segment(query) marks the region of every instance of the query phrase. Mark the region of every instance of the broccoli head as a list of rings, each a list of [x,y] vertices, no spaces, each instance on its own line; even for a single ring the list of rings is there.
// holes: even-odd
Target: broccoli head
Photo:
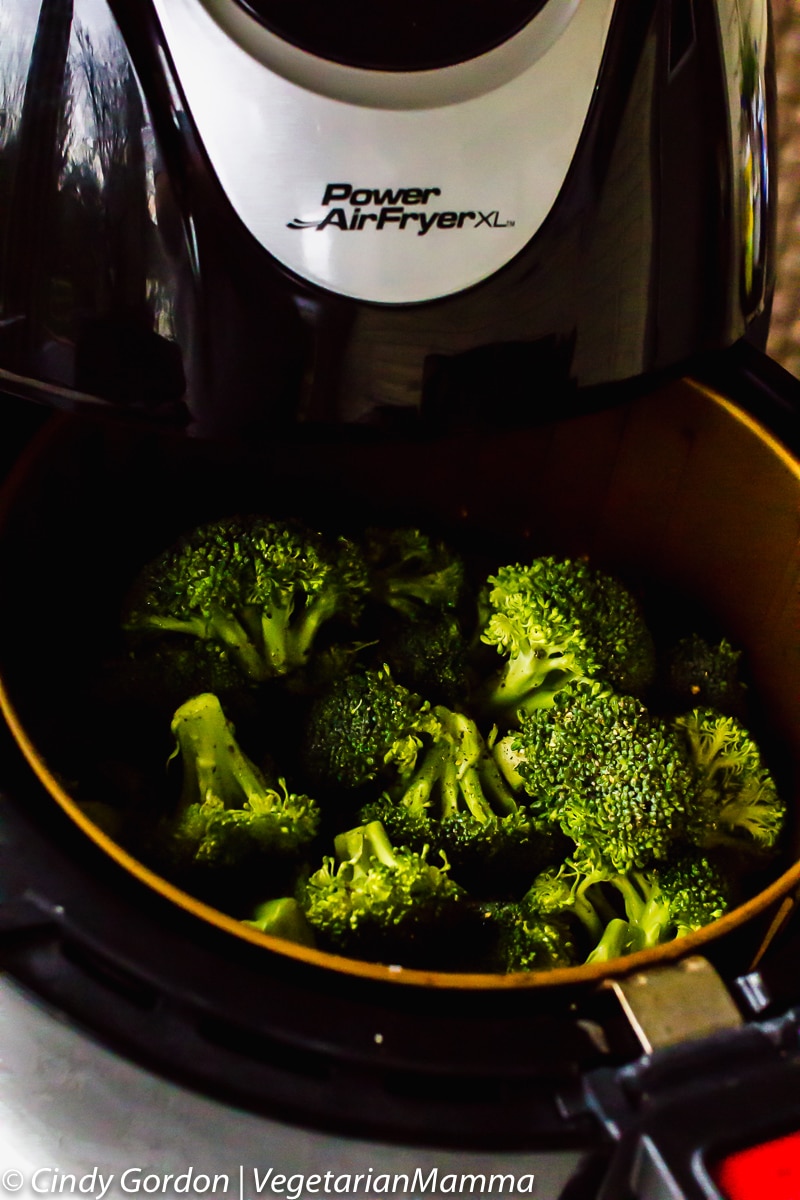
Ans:
[[[600,858],[620,873],[667,857],[675,840],[683,834],[697,781],[682,733],[669,723],[651,715],[637,698],[615,694],[598,683],[582,682],[557,693],[551,706],[534,711],[523,720],[519,732],[502,740],[497,753],[511,759],[508,769],[521,779],[529,797],[529,806],[535,817],[554,822],[576,843],[579,855]]]
[[[469,874],[469,886],[479,892],[495,885],[507,873],[506,885],[512,886],[513,875],[520,870],[529,879],[531,872],[553,857],[553,837],[551,828],[543,829],[514,795],[502,777],[475,722],[465,715],[437,705],[431,712],[437,724],[428,729],[414,761],[394,756],[395,777],[380,800],[369,803],[361,812],[362,820],[381,819],[394,841],[418,847],[426,843],[446,854],[462,883]]]
[[[614,877],[612,883],[622,897],[631,932],[630,950],[649,948],[704,927],[723,915],[729,909],[729,888],[724,874],[707,856],[693,847],[677,848],[670,861],[645,871],[632,871],[627,875]]]
[[[369,528],[364,535],[364,550],[369,569],[371,595],[378,602],[389,606],[407,617],[415,617],[426,609],[443,611],[455,609],[462,598],[465,576],[463,560],[445,543],[415,528]]]
[[[489,948],[486,955],[488,969],[503,973],[537,971],[572,966],[580,962],[580,953],[569,921],[561,916],[544,917],[537,914],[523,903],[512,901],[501,903],[491,902],[478,906],[479,916],[483,926],[477,936],[484,942],[489,934]]]
[[[727,638],[713,644],[695,632],[679,640],[669,652],[666,659],[665,682],[668,697],[674,705],[684,711],[696,707],[708,707],[740,719],[744,717],[746,709],[746,687],[740,676],[742,652],[734,648]]]
[[[763,852],[772,850],[776,846],[785,822],[786,807],[779,795],[774,779],[764,763],[758,746],[750,733],[735,717],[724,716],[710,708],[698,708],[676,719],[676,728],[683,734],[697,777],[694,805],[690,814],[690,837],[702,847],[729,845],[739,849]]]
[[[712,860],[693,846],[675,845],[669,862],[621,873],[595,857],[569,859],[558,868],[551,868],[538,876],[521,903],[522,908],[549,920],[567,920],[579,934],[577,940],[589,949],[585,962],[600,962],[655,946],[706,926],[723,915],[729,907],[729,888],[725,876]]]
[[[117,658],[106,664],[99,688],[99,698],[104,703],[115,707],[121,705],[138,710],[150,710],[161,719],[170,719],[175,710],[188,699],[203,692],[210,692],[220,697],[226,705],[242,703],[246,705],[255,694],[252,682],[221,645],[215,642],[171,635],[146,639],[130,649],[124,658]]]
[[[395,849],[380,822],[375,821],[340,834],[335,839],[335,857],[326,857],[321,867],[309,877],[302,890],[301,903],[307,919],[316,932],[321,943],[330,949],[372,955],[413,956],[415,942],[425,942],[447,926],[461,909],[465,893],[450,879],[445,860],[440,868],[429,863],[427,847],[420,854],[403,848]]]
[[[613,870],[592,857],[580,859],[576,857],[539,874],[521,902],[522,909],[548,921],[566,921],[576,936],[576,943],[581,947],[575,961],[605,962],[628,953],[632,944],[632,932],[627,921],[620,916],[610,901],[603,887],[614,877]]]
[[[651,683],[655,670],[655,653],[652,638],[636,598],[620,581],[589,566],[585,561],[542,557],[527,565],[506,565],[488,579],[488,620],[480,639],[508,659],[504,667],[486,687],[483,700],[486,710],[512,719],[517,712],[529,712],[552,703],[553,695],[572,679],[601,678],[619,690],[639,695]]]
[[[389,666],[394,678],[401,684],[435,702],[454,707],[462,707],[470,691],[467,645],[456,617],[451,612],[424,611],[412,620],[397,616],[383,623],[377,649],[382,661]]]
[[[335,616],[351,623],[359,617],[368,586],[366,567],[358,547],[341,537],[329,543],[298,522],[282,522],[254,516],[219,520],[196,528],[143,568],[124,605],[123,626],[129,633],[180,633],[217,642],[250,679],[260,681],[285,674],[306,664],[321,626]]]
[[[242,751],[215,695],[202,693],[183,704],[174,715],[172,729],[177,745],[171,758],[180,758],[183,774],[179,810],[169,827],[171,847],[177,860],[213,866],[234,866],[256,852],[277,855],[294,854],[313,840],[319,826],[319,811],[315,801],[306,796],[290,793],[283,778],[271,787],[260,770]]]
[[[308,776],[315,784],[340,789],[356,789],[384,774],[393,762],[400,771],[413,768],[425,734],[438,730],[438,721],[427,702],[394,681],[387,667],[376,670],[359,671],[343,676],[312,704],[306,726],[304,759]]]

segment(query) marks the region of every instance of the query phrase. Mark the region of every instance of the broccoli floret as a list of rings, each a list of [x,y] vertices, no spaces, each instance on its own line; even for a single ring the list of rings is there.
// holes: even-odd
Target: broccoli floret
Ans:
[[[313,930],[306,918],[298,901],[293,897],[283,897],[267,901],[257,906],[252,919],[242,921],[243,924],[275,937],[313,948],[317,945]]]
[[[539,875],[521,903],[521,908],[549,919],[572,919],[589,949],[586,962],[601,962],[658,945],[706,926],[723,915],[729,907],[728,883],[720,869],[701,852],[690,846],[675,846],[671,860],[644,870],[634,869],[622,874],[597,858],[572,859]]]
[[[115,706],[122,705],[137,709],[143,708],[169,718],[180,705],[191,697],[208,691],[220,697],[226,705],[246,700],[254,693],[253,684],[223,647],[214,642],[168,635],[145,640],[134,646],[124,658],[116,659],[106,664],[99,686],[99,697],[103,703]]]
[[[605,962],[628,953],[632,946],[633,934],[628,922],[618,915],[602,888],[615,876],[612,870],[594,858],[569,859],[559,867],[551,868],[537,876],[522,902],[522,909],[549,920],[561,918],[572,922],[579,933],[584,949],[583,959],[588,963]]]
[[[381,631],[377,649],[382,661],[389,665],[395,680],[433,702],[462,708],[470,691],[467,645],[458,621],[452,613],[428,611],[421,613],[413,619],[398,617],[385,623]]]
[[[621,691],[640,695],[652,681],[655,670],[655,652],[651,635],[636,599],[620,581],[589,566],[585,561],[542,557],[527,565],[507,565],[488,579],[489,620],[480,638],[508,659],[500,673],[488,683],[483,699],[486,710],[513,720],[515,714],[551,704],[554,694],[572,680],[599,677]]]
[[[775,847],[784,826],[786,807],[779,795],[773,778],[763,761],[759,748],[750,733],[736,718],[722,715],[709,708],[698,708],[676,719],[676,728],[683,734],[697,777],[694,806],[690,814],[689,835],[699,845],[705,847],[728,845],[742,849],[765,852]]]
[[[581,958],[569,921],[559,916],[546,917],[536,914],[519,902],[492,903],[479,905],[479,914],[484,927],[479,935],[484,941],[489,934],[490,945],[487,955],[487,969],[503,973],[540,971],[576,965]]]
[[[646,871],[632,871],[627,875],[614,877],[611,882],[623,898],[627,918],[631,930],[630,951],[648,948],[704,927],[723,915],[729,908],[728,886],[724,875],[706,855],[690,847],[678,851],[669,862]]]
[[[380,822],[375,821],[338,835],[335,840],[335,857],[325,857],[322,867],[312,874],[302,889],[301,904],[308,920],[324,946],[337,951],[383,957],[413,956],[415,943],[438,935],[461,909],[465,894],[449,877],[445,860],[440,868],[429,863],[427,847],[420,853],[394,848]]]
[[[577,847],[579,857],[592,856],[607,862],[620,873],[667,857],[675,840],[683,834],[697,781],[682,733],[671,724],[650,715],[638,699],[613,693],[600,684],[582,682],[556,694],[551,707],[536,710],[524,719],[518,733],[510,736],[510,756],[529,796],[529,808],[535,817],[556,822]]]
[[[495,884],[497,874],[512,873],[506,883],[513,887],[513,873],[522,869],[527,877],[553,856],[553,834],[535,822],[504,781],[474,720],[438,705],[431,711],[438,725],[430,730],[414,762],[395,756],[396,778],[381,800],[367,805],[361,812],[361,819],[381,819],[395,842],[418,846],[427,843],[446,854],[461,882],[469,872],[469,887],[480,891]]]
[[[179,813],[169,825],[170,840],[176,860],[214,866],[235,866],[255,852],[273,855],[293,855],[315,838],[319,823],[318,805],[307,796],[290,793],[283,778],[271,787],[260,770],[241,750],[216,696],[204,693],[187,701],[173,716],[172,730],[177,742],[172,758],[180,758],[183,774]]]
[[[740,676],[742,652],[734,648],[726,638],[712,644],[699,634],[695,633],[678,641],[666,657],[665,682],[668,698],[677,707],[683,710],[696,707],[710,707],[722,713],[742,719],[746,711],[746,686]]]
[[[364,550],[370,573],[370,590],[373,598],[410,618],[427,609],[442,611],[456,609],[462,597],[465,575],[463,560],[445,542],[433,538],[416,528],[369,528],[364,535]]]
[[[345,789],[357,789],[386,772],[391,762],[401,770],[413,768],[422,743],[422,734],[438,731],[438,721],[427,702],[394,681],[387,667],[378,670],[355,672],[340,679],[312,704],[308,717],[303,756],[308,777],[315,785]]]
[[[261,516],[225,518],[196,528],[144,568],[128,596],[123,613],[123,628],[132,633],[163,632],[180,633],[219,643],[251,680],[260,681],[285,674],[306,664],[321,626],[336,616],[352,623],[359,616],[367,589],[367,571],[361,553],[353,543],[339,537],[328,546],[322,537],[297,522],[275,522]]]

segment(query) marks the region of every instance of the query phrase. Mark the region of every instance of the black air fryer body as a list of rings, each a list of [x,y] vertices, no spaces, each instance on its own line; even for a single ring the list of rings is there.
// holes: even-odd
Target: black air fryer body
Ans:
[[[372,27],[364,12],[297,11],[295,28],[282,27],[281,5],[167,0],[158,4],[112,5],[15,0],[6,19],[0,237],[3,253],[0,370],[23,378],[10,387],[72,390],[202,432],[257,436],[298,421],[403,426],[416,422],[527,421],[564,406],[574,390],[659,372],[758,332],[772,285],[767,4],[703,0],[587,0],[493,6],[491,19],[443,2],[423,24],[404,4]]]
[[[759,0],[505,0],[476,12],[447,0],[377,10],[366,4],[295,6],[231,0],[12,0],[0,40],[0,379],[9,481],[0,515],[0,558],[7,581],[27,572],[28,588],[2,590],[0,628],[22,629],[46,609],[49,580],[69,578],[73,553],[111,597],[131,559],[193,519],[296,491],[305,510],[394,513],[525,542],[538,503],[554,550],[598,552],[611,566],[633,547],[644,570],[674,569],[755,646],[759,683],[782,737],[796,738],[794,691],[778,650],[795,636],[793,543],[786,508],[798,451],[798,386],[754,348],[766,335],[773,272],[772,77],[767,5]],[[38,718],[29,680],[49,676],[45,641],[27,666],[24,637],[0,639],[0,677],[20,686],[20,727],[2,735],[0,955],[15,979],[110,1045],[184,1083],[283,1120],[384,1139],[509,1153],[607,1145],[635,1124],[644,1097],[709,1112],[697,1078],[721,1081],[728,1132],[746,1117],[735,1105],[788,1050],[792,1021],[725,1032],[707,1055],[616,1072],[641,1051],[612,992],[594,987],[417,986],[274,951],[225,929],[128,869],[63,808],[21,751]],[[779,963],[757,978],[747,973],[775,914],[772,901],[708,951],[749,1019],[786,1011],[800,993]],[[58,711],[91,621],[73,598],[71,639],[60,639],[56,690],[41,708]],[[749,611],[751,581],[762,572],[771,588],[765,636]],[[772,1091],[794,1119],[792,1073]],[[636,1176],[641,1196],[661,1196],[658,1172]],[[780,498],[778,552],[769,549],[774,498]],[[742,586],[728,589],[719,574],[729,563]],[[694,503],[704,536],[692,545]]]

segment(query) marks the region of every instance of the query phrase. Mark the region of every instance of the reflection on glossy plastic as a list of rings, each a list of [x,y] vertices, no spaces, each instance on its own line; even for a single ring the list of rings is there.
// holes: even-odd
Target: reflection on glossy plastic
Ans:
[[[315,86],[283,59],[276,66],[216,19],[223,8],[260,27],[244,8],[217,0],[167,0],[169,12],[194,12],[218,23],[210,56],[238,56],[281,104],[262,103],[249,93],[226,107],[222,75],[186,73],[157,18],[166,0],[17,0],[0,14],[0,374],[5,386],[52,403],[105,405],[205,435],[264,440],[289,424],[444,425],[483,422],[521,425],[567,411],[584,389],[683,365],[695,354],[732,345],[768,306],[772,271],[771,104],[765,0],[652,0],[614,5],[598,64],[571,81],[579,59],[570,58],[556,92],[531,91],[522,107],[510,103],[527,68],[537,71],[605,2],[546,4],[535,19],[561,14],[540,46],[515,57],[519,34],[491,52],[506,72],[476,78],[482,57],[437,71],[371,72],[328,61]],[[252,181],[227,177],[231,152],[288,141],[291,154]],[[360,140],[324,138],[329,126],[300,137],[298,114],[357,112]],[[413,145],[400,163],[394,131],[431,115],[447,136],[436,146]],[[514,137],[485,140],[493,103],[500,98]],[[556,163],[550,155],[571,106],[576,145]],[[461,181],[450,170],[465,137],[479,165]],[[376,78],[391,75],[384,108],[375,99]],[[456,131],[456,113],[475,112],[474,126]],[[279,233],[259,239],[267,215]]]
[[[4,366],[123,405],[157,409],[179,402],[184,392],[183,369],[175,341],[179,319],[176,278],[185,255],[169,219],[169,197],[147,108],[121,34],[105,6],[88,0],[23,1],[13,36],[0,38],[4,122],[0,135],[0,209],[4,239],[0,348]]]

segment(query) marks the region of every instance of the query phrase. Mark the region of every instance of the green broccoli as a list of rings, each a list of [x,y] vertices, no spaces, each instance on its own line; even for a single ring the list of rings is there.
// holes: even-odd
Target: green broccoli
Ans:
[[[723,915],[729,907],[729,884],[720,869],[705,855],[692,846],[676,846],[670,861],[642,870],[634,869],[622,874],[597,858],[572,859],[539,875],[519,906],[549,920],[572,920],[589,950],[586,962],[600,962],[655,946],[706,926]]]
[[[444,541],[438,540],[415,528],[369,528],[364,535],[364,550],[369,569],[371,596],[378,602],[389,606],[409,618],[414,618],[426,609],[443,611],[455,609],[461,601],[465,582],[464,562]]]
[[[702,928],[722,916],[729,909],[729,887],[724,875],[708,857],[694,848],[680,847],[669,862],[644,871],[635,870],[626,875],[616,876],[610,881],[622,897],[631,933],[630,951],[652,947]]]
[[[428,703],[393,680],[387,666],[376,670],[357,671],[341,677],[312,704],[307,721],[303,757],[308,778],[317,786],[349,790],[356,789],[386,773],[392,762],[402,770],[413,768],[422,743],[423,735],[437,733],[439,724]]]
[[[341,952],[408,960],[416,955],[415,943],[427,944],[429,939],[440,935],[460,912],[465,894],[449,877],[446,860],[440,868],[429,863],[427,847],[420,853],[394,848],[380,822],[374,821],[338,835],[335,840],[335,857],[326,857],[321,867],[311,875],[303,887],[300,899],[306,917],[324,947]]]
[[[492,872],[518,867],[526,876],[553,857],[554,828],[542,828],[519,803],[501,775],[474,720],[441,706],[433,706],[394,681],[387,667],[378,670],[358,672],[343,678],[311,707],[304,756],[307,774],[314,787],[354,792],[372,782],[384,785],[382,798],[368,801],[359,813],[361,821],[382,820],[395,843],[419,849],[426,844],[447,854],[460,871],[486,868],[486,883],[493,883]]]
[[[562,916],[542,917],[518,901],[501,902],[488,902],[477,906],[478,915],[483,927],[477,931],[475,940],[480,944],[488,940],[489,945],[485,955],[485,969],[502,973],[539,971],[576,965],[580,962],[580,955],[569,921]]]
[[[667,697],[672,704],[683,711],[696,707],[710,707],[722,713],[742,719],[746,711],[746,686],[741,678],[742,651],[736,650],[726,638],[714,643],[695,633],[679,640],[666,655],[665,684]]]
[[[633,934],[628,922],[619,915],[602,887],[614,878],[614,871],[592,857],[581,859],[577,858],[565,860],[561,866],[550,868],[537,876],[521,903],[522,909],[546,920],[567,920],[573,924],[584,947],[583,960],[588,963],[605,962],[628,953],[632,947]]]
[[[776,847],[786,812],[756,744],[734,711],[743,700],[738,651],[694,636],[677,644],[654,687],[654,643],[636,598],[621,582],[578,559],[543,558],[498,569],[469,612],[465,564],[452,548],[416,528],[371,529],[358,541],[315,533],[299,521],[248,516],[202,524],[144,568],[124,604],[128,657],[108,725],[125,727],[123,751],[138,738],[156,746],[153,763],[135,784],[137,803],[107,814],[91,793],[82,798],[88,815],[134,836],[155,867],[254,929],[291,942],[371,960],[448,970],[535,971],[610,960],[685,935],[723,915],[739,877]],[[163,818],[163,796],[175,780],[157,749],[170,696],[175,760],[183,771],[180,798],[171,817]],[[296,794],[260,754],[258,767],[236,740],[232,712],[245,745],[257,747],[264,728],[298,777]],[[324,820],[335,840],[332,856],[309,862]],[[118,687],[114,662],[97,692],[99,702]],[[477,690],[474,674],[501,663]],[[665,705],[659,716],[645,708],[644,698]],[[675,704],[697,707],[677,718]]]
[[[722,715],[710,708],[698,708],[674,721],[678,731],[683,734],[697,777],[694,804],[690,812],[689,833],[693,841],[704,847],[729,845],[739,849],[763,852],[773,850],[784,827],[786,807],[779,795],[774,779],[763,761],[759,748],[750,733],[736,718]]]
[[[508,659],[501,672],[487,683],[482,700],[486,712],[513,720],[515,714],[529,712],[552,703],[554,694],[574,679],[601,678],[619,690],[641,695],[651,682],[655,672],[655,653],[652,638],[637,600],[620,581],[589,566],[585,561],[542,557],[527,565],[506,565],[489,578],[487,597],[489,617],[480,639]]]
[[[458,621],[452,613],[428,610],[411,619],[396,615],[383,623],[377,647],[381,662],[388,665],[395,679],[409,689],[424,696],[431,701],[454,707],[463,707],[470,692],[469,668],[467,646]]]
[[[593,856],[607,861],[619,873],[667,858],[676,839],[684,834],[697,780],[681,731],[665,721],[650,715],[639,700],[612,692],[598,683],[582,682],[556,694],[550,707],[535,710],[523,720],[519,732],[502,740],[497,753],[524,783],[533,817],[554,822],[575,842],[580,857]]]
[[[123,626],[129,633],[181,633],[219,643],[249,678],[259,682],[306,665],[321,626],[336,616],[351,624],[360,615],[368,585],[366,566],[358,547],[342,537],[329,543],[300,523],[273,521],[262,516],[225,518],[196,528],[146,566],[130,590],[123,612]]]
[[[178,635],[165,635],[146,639],[133,646],[124,657],[106,663],[99,685],[99,698],[102,703],[115,707],[122,705],[134,710],[150,710],[161,719],[170,718],[176,709],[189,698],[204,692],[210,692],[220,697],[226,705],[249,702],[254,693],[253,684],[223,647],[216,642],[182,637]]]
[[[241,922],[246,926],[279,938],[312,948],[316,946],[314,933],[298,901],[293,897],[282,897],[264,902],[258,905],[251,919]]]
[[[315,801],[306,796],[290,793],[283,778],[273,787],[240,748],[216,696],[204,693],[187,701],[175,713],[171,727],[177,743],[172,758],[180,758],[183,775],[178,815],[168,824],[171,849],[177,861],[220,867],[237,865],[253,854],[293,855],[313,840],[319,826],[319,810]]]
[[[518,801],[502,777],[474,720],[438,705],[431,711],[438,724],[428,735],[414,762],[402,763],[396,755],[397,775],[382,798],[365,806],[360,818],[382,820],[394,841],[416,846],[426,843],[446,854],[459,878],[480,893],[499,882],[512,889],[517,873],[529,878],[532,871],[552,860],[555,851],[552,826],[543,828]]]

